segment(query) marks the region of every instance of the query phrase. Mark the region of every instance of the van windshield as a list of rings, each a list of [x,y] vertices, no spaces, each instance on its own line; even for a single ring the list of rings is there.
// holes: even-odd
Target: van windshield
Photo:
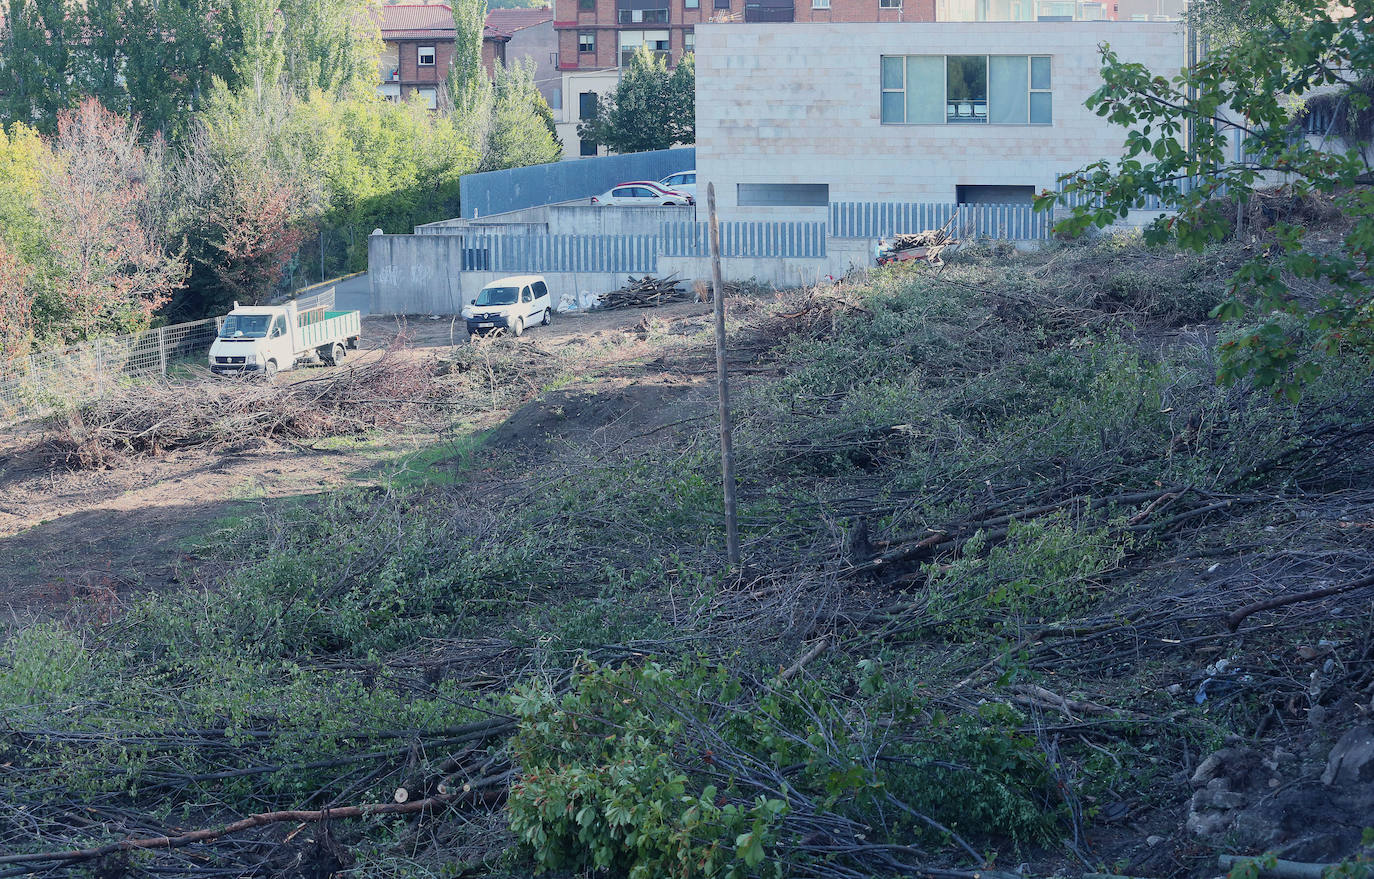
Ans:
[[[515,304],[518,300],[519,287],[488,287],[480,291],[474,303],[478,306],[497,306]]]
[[[267,336],[272,315],[229,315],[225,320],[220,332],[220,339],[245,338],[263,338]]]

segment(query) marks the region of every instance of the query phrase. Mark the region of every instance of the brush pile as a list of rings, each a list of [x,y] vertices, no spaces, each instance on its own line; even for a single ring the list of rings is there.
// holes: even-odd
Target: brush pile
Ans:
[[[600,297],[597,307],[608,310],[633,307],[638,308],[656,307],[668,302],[685,301],[688,297],[675,275],[660,279],[647,275],[637,279],[631,276],[624,287],[607,293]]]
[[[446,385],[436,381],[442,366],[436,359],[408,359],[389,352],[378,360],[332,372],[320,378],[274,384],[252,379],[234,380],[199,376],[187,382],[140,383],[81,406],[56,421],[57,437],[50,441],[52,465],[78,469],[111,467],[124,459],[156,456],[175,450],[200,447],[225,447],[263,439],[298,439],[355,433],[411,420],[450,400],[451,394]]]
[[[892,240],[891,248],[894,252],[919,247],[935,247],[952,243],[949,234],[943,229],[927,230],[916,233],[904,233],[895,235]]]

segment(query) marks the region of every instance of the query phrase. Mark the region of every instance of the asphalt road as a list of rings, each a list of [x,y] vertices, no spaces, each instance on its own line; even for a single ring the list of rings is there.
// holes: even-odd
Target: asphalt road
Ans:
[[[342,281],[336,284],[335,291],[335,308],[342,310],[358,310],[364,315],[369,314],[370,296],[369,277],[364,273],[359,276]]]

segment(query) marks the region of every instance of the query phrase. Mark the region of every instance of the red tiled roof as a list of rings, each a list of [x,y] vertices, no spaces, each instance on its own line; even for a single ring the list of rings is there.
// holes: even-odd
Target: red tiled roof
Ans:
[[[484,26],[483,40],[498,40],[507,42],[512,38],[512,34],[498,30],[489,24]]]
[[[453,40],[456,36],[451,7],[446,4],[401,4],[380,6],[379,29],[384,40],[433,38]]]
[[[506,34],[513,34],[517,31],[551,21],[553,17],[552,9],[546,6],[539,8],[506,8],[489,10],[485,20],[487,27]]]

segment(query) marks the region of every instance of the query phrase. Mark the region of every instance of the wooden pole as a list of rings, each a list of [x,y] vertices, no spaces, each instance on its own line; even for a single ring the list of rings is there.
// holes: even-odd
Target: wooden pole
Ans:
[[[718,398],[727,545],[727,556],[731,566],[738,566],[741,560],[736,507],[736,492],[726,359],[724,290],[720,257],[720,236],[713,182],[708,184],[707,189],[712,270]]]

